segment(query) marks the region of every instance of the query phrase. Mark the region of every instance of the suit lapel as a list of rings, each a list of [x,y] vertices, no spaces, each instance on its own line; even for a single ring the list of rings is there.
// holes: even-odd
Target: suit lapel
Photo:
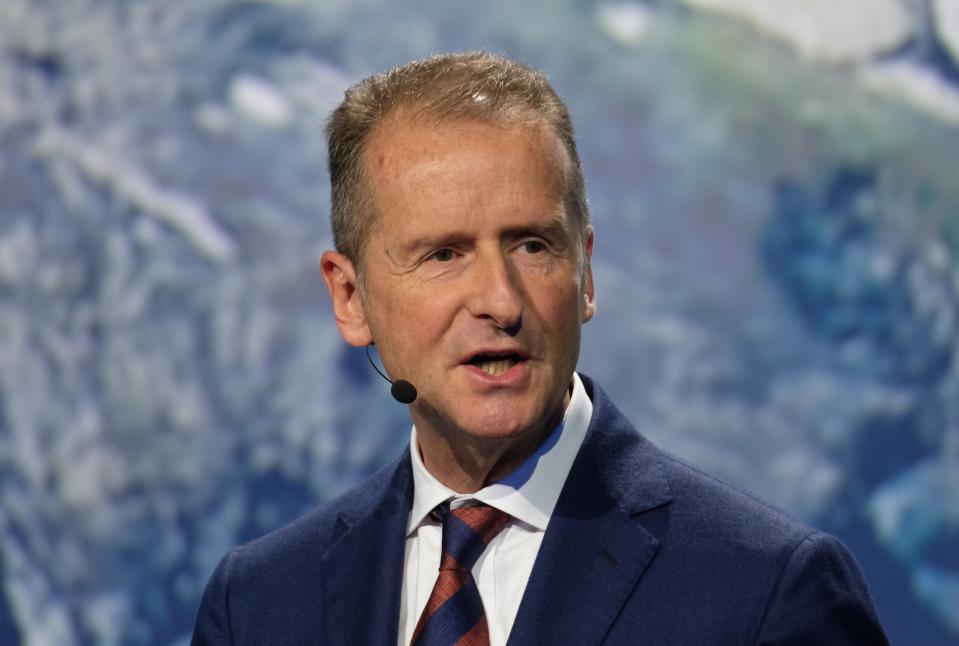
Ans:
[[[383,490],[371,493],[369,507],[355,515],[342,514],[337,522],[342,533],[323,558],[323,571],[327,573],[324,583],[324,607],[326,615],[324,644],[388,644],[397,642],[400,600],[405,554],[405,537],[412,492],[412,484],[408,449],[399,461],[390,482]]]
[[[509,638],[509,644],[552,643],[600,644],[659,548],[659,540],[644,528],[641,521],[644,513],[663,506],[670,501],[668,489],[655,449],[634,430],[598,387],[583,377],[594,407],[587,435],[568,477],[549,524]]]

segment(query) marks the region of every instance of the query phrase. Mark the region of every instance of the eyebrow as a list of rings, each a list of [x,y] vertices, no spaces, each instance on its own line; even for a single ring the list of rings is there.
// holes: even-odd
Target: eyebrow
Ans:
[[[511,240],[532,234],[547,238],[569,239],[565,214],[559,213],[546,222],[534,222],[507,227],[500,233],[500,237]],[[399,246],[403,254],[411,254],[421,249],[429,248],[445,244],[453,244],[464,241],[472,237],[459,231],[452,231],[447,232],[417,236]]]
[[[555,214],[548,220],[544,222],[538,222],[523,224],[521,223],[513,227],[509,227],[505,230],[507,235],[513,234],[520,235],[528,233],[536,233],[544,235],[561,235],[566,233],[567,229],[566,215],[561,212]]]

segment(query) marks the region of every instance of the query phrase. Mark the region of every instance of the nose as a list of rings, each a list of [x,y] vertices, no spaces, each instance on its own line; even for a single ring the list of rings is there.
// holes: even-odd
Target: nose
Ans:
[[[524,298],[522,284],[518,273],[502,250],[478,254],[478,260],[471,269],[471,286],[467,309],[473,317],[490,319],[498,328],[509,331],[518,329],[522,319]]]

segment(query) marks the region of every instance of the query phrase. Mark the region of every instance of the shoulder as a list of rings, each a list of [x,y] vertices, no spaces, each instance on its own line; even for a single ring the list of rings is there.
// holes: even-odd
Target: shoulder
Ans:
[[[364,518],[380,516],[386,507],[395,508],[409,502],[403,494],[409,479],[407,454],[386,466],[359,485],[288,524],[254,540],[234,548],[220,561],[208,585],[210,589],[229,585],[235,589],[270,589],[302,578],[309,573],[316,575],[327,553],[354,523]]]
[[[396,482],[408,480],[408,475],[403,473],[408,450],[403,456],[375,473],[362,483],[284,526],[234,549],[227,557],[241,562],[244,568],[273,568],[285,561],[305,558],[318,559],[335,543],[350,525],[363,516],[377,513],[377,509],[386,504],[402,504],[402,484]]]
[[[593,436],[590,441],[591,473],[599,472],[626,512],[657,542],[657,551],[642,579],[635,617],[644,617],[665,634],[677,634],[679,643],[700,643],[707,635],[720,636],[727,643],[771,643],[887,644],[860,569],[846,547],[835,537],[807,525],[786,512],[707,473],[657,447],[635,430],[599,389],[595,387]],[[676,617],[686,613],[691,622],[656,624],[658,617]]]
[[[807,608],[810,613],[853,604],[876,622],[867,586],[858,565],[847,547],[836,537],[804,523],[782,510],[711,476],[667,453],[659,451],[673,499],[669,506],[669,530],[663,545],[664,552],[682,564],[693,564],[703,578],[738,586],[743,595],[748,588],[756,595],[757,607],[765,607],[765,621],[784,608]]]
[[[728,484],[658,447],[633,427],[597,384],[584,377],[594,408],[589,432],[582,448],[589,466],[580,472],[593,477],[624,504],[627,513],[641,512],[658,517],[668,510],[670,539],[697,546],[729,545],[747,551],[789,550],[815,531],[782,510]],[[653,526],[652,534],[660,534],[668,529]]]
[[[855,563],[840,540],[805,523],[780,508],[717,478],[654,445],[639,435],[645,457],[638,467],[648,471],[658,471],[667,493],[664,504],[634,518],[661,542],[662,557],[674,567],[696,571],[704,578],[731,583],[735,580],[745,588],[762,584],[770,594],[790,568],[801,567],[817,555],[828,553],[837,555],[836,562],[846,560]]]
[[[722,643],[857,644],[887,644],[866,583],[855,558],[838,538],[809,526],[772,505],[739,490],[656,448],[672,500],[661,507],[639,515],[634,519],[658,539],[659,547],[640,588],[648,593],[637,597],[639,605],[655,617],[649,621],[657,622],[659,616],[690,618],[682,628],[669,624],[656,627],[666,634],[676,634],[678,643],[702,643],[711,637]]]
[[[353,524],[369,520],[380,522],[401,517],[401,506],[407,503],[408,461],[405,455],[355,488],[267,535],[235,548],[222,558],[207,584],[196,619],[192,644],[211,644],[232,643],[237,636],[247,637],[278,630],[311,632],[319,629],[317,624],[322,618],[314,602],[335,563],[326,556]],[[290,613],[300,617],[297,621],[289,621]],[[264,644],[273,641],[264,637]]]
[[[816,530],[798,520],[786,512],[707,473],[664,451],[655,449],[659,456],[673,502],[672,515],[683,523],[685,541],[722,541],[743,549],[767,552],[771,550],[788,551],[798,546],[800,542],[814,534]]]

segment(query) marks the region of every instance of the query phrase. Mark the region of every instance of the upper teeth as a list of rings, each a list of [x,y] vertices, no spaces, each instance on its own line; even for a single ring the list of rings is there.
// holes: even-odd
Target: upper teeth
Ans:
[[[489,374],[495,376],[501,374],[509,369],[512,363],[510,359],[504,358],[505,359],[487,360],[482,360],[477,363],[478,367]]]

